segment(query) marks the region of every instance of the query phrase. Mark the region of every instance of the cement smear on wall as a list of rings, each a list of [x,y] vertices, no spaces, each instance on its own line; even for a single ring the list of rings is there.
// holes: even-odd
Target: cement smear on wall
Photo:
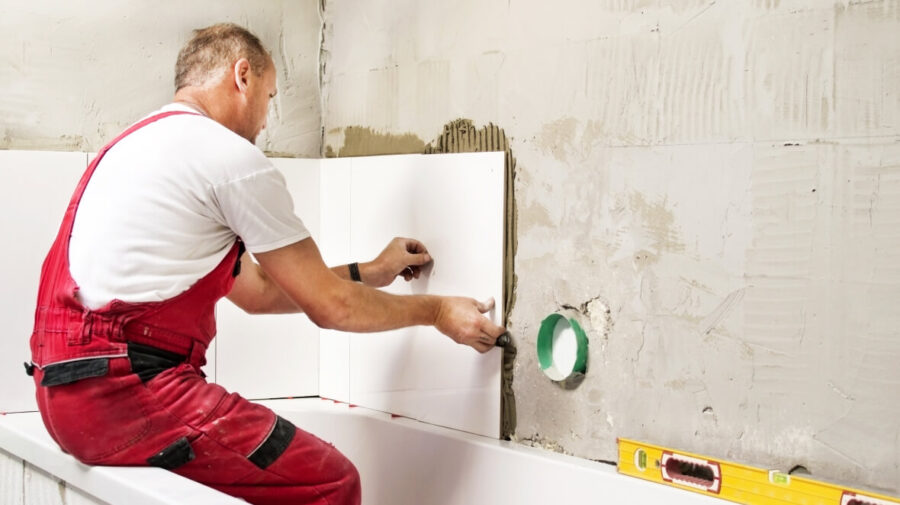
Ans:
[[[325,149],[325,157],[332,157],[364,156],[375,155],[422,153],[425,148],[425,143],[414,134],[392,134],[375,132],[370,128],[350,126],[343,129],[331,130],[330,134],[334,135],[343,134],[342,144],[338,151],[334,151],[331,145],[327,145]]]
[[[266,127],[256,142],[268,155],[317,157],[321,151],[321,116],[317,58],[321,32],[316,1],[273,0],[265,2],[205,0],[187,3],[167,0],[149,3],[120,2],[115,0],[73,1],[36,0],[27,2],[0,0],[0,119],[0,149],[22,149],[96,151],[133,122],[172,100],[175,62],[179,49],[195,29],[219,22],[235,22],[255,32],[271,52],[278,72],[278,93],[272,101]]]

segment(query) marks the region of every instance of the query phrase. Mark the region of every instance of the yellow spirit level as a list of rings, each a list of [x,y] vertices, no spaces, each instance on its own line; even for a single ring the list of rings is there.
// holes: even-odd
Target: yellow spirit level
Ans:
[[[709,495],[740,504],[755,505],[898,505],[900,501],[896,498],[848,488],[791,475],[774,470],[765,470],[730,462],[719,461],[703,456],[620,438],[618,442],[618,471],[623,474],[703,494]]]

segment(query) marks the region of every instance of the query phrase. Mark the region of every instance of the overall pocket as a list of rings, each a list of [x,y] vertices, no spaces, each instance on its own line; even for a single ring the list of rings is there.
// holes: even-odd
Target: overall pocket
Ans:
[[[109,368],[109,358],[94,358],[54,364],[44,367],[43,374],[40,385],[45,387],[69,384],[84,379],[94,377],[98,377],[107,375]]]
[[[115,463],[113,456],[140,441],[149,432],[151,425],[148,406],[148,393],[137,375],[132,373],[127,358],[104,359],[106,372],[99,375],[104,366],[97,360],[83,360],[96,362],[75,367],[51,369],[62,364],[46,366],[44,371],[49,373],[49,386],[42,385],[48,378],[47,373],[41,379],[43,398],[41,408],[45,411],[48,427],[63,450],[85,463]]]

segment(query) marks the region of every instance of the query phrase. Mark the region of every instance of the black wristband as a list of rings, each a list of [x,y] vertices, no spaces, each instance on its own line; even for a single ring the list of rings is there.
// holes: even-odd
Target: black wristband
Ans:
[[[353,281],[360,282],[362,281],[358,267],[358,263],[355,262],[348,265],[350,273],[350,276]]]

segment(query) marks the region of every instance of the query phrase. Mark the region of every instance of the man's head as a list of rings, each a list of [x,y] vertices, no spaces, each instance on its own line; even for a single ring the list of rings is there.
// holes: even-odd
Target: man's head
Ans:
[[[211,117],[250,141],[255,142],[256,137],[265,126],[269,100],[276,94],[275,71],[272,59],[258,38],[246,29],[230,23],[223,23],[196,30],[194,35],[179,52],[175,70],[176,100],[186,101],[199,106]]]

